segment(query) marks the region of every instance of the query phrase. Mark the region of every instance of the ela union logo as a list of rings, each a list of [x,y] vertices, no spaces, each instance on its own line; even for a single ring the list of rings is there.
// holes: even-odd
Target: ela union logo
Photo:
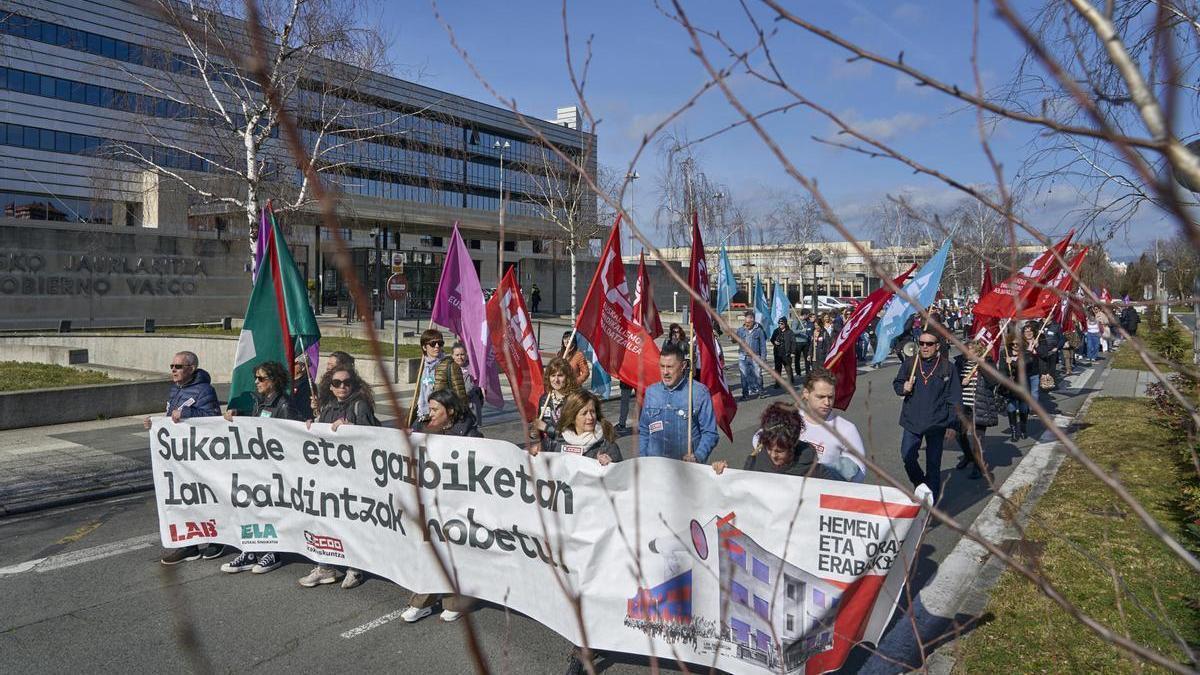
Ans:
[[[273,544],[278,543],[278,537],[276,529],[274,525],[270,523],[261,524],[258,523],[240,525],[242,544]]]
[[[344,547],[342,541],[337,538],[325,535],[316,534],[306,530],[304,533],[308,551],[328,556],[340,558],[344,558]]]
[[[171,541],[175,542],[186,541],[197,538],[212,538],[217,536],[216,520],[214,519],[200,522],[186,521],[181,529],[177,524],[173,523],[169,525],[169,530]]]

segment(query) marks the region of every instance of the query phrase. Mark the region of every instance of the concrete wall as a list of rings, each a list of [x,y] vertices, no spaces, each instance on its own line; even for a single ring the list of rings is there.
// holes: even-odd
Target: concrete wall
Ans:
[[[39,426],[160,412],[164,410],[170,383],[168,378],[158,380],[105,384],[0,393],[0,430]]]
[[[160,324],[214,321],[244,313],[250,290],[249,276],[244,272],[248,249],[244,240],[217,239],[214,233],[168,233],[142,229],[92,224],[77,224],[0,218],[0,329],[56,329],[60,320],[71,320],[72,327],[137,326],[152,318]]]
[[[28,362],[67,366],[88,364],[89,356],[86,349],[59,346],[0,343],[0,361],[9,361]]]

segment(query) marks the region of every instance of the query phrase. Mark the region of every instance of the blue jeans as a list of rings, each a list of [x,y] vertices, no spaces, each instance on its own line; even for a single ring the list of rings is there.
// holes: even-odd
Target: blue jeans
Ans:
[[[940,494],[940,481],[941,461],[945,432],[945,428],[937,427],[919,435],[907,430],[903,431],[901,454],[906,473],[914,488],[923,482],[930,488],[935,504]],[[921,469],[918,456],[922,440],[925,442],[926,456],[925,471]]]
[[[1089,360],[1095,360],[1098,356],[1100,349],[1100,335],[1092,333],[1085,333],[1086,345],[1086,355]]]
[[[1025,383],[1027,392],[1029,392],[1034,399],[1040,402],[1039,394],[1040,390],[1040,375],[1028,375]],[[1030,411],[1029,405],[1025,401],[1014,398],[1010,398],[1007,403],[1007,411],[1028,414]]]
[[[622,427],[626,426],[630,408],[630,402],[634,389],[631,387],[627,387],[622,383],[620,386],[620,399],[619,408],[618,425]]]
[[[739,359],[739,369],[742,385],[742,396],[758,393],[762,388],[762,382],[758,366],[754,361],[747,359]]]

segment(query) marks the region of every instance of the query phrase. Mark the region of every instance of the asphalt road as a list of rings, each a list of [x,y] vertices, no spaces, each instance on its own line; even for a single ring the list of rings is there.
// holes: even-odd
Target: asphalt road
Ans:
[[[221,561],[199,561],[168,568],[160,565],[153,495],[147,493],[0,520],[0,672],[127,671],[241,671],[251,669],[307,672],[357,670],[365,672],[466,673],[473,670],[462,639],[463,626],[442,624],[435,616],[409,626],[396,617],[407,604],[408,591],[377,578],[347,592],[334,585],[304,590],[295,583],[311,566],[298,556],[268,575],[225,575],[218,570]],[[570,644],[533,620],[488,605],[473,615],[491,671],[499,673],[562,673]],[[895,365],[860,375],[858,395],[848,416],[860,426],[870,456],[894,475],[904,477],[898,455],[898,398],[890,391]],[[964,522],[973,522],[989,496],[987,482],[967,479],[967,471],[952,471],[958,453],[948,450],[944,458],[944,508]],[[744,403],[734,423],[736,444],[723,437],[712,459],[727,459],[737,466],[745,454],[759,415],[771,398]],[[913,582],[919,587],[928,581],[959,538],[949,528],[934,526],[926,535]],[[994,429],[985,451],[1001,482],[1034,440],[1012,445]],[[1091,390],[1086,385],[1079,390],[1057,394],[1052,409],[1069,417]],[[604,673],[649,673],[645,659],[631,656],[605,662]],[[487,436],[515,438],[520,432],[517,423],[498,420],[484,429]],[[851,671],[866,657],[862,648],[853,654],[846,670]],[[1041,434],[1041,424],[1031,421],[1031,436]],[[894,620],[892,628],[902,631],[907,624]],[[616,414],[614,401],[606,412]]]

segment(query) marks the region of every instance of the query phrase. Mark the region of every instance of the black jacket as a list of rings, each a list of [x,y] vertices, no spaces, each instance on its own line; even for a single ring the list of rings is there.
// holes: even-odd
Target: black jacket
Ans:
[[[804,441],[799,441],[795,449],[793,462],[781,468],[776,467],[771,461],[768,452],[764,450],[758,450],[748,455],[743,466],[744,470],[778,474],[782,474],[830,480],[844,480],[835,471],[826,466],[819,463],[815,449],[812,445]]]
[[[266,399],[255,391],[252,395],[254,402],[254,406],[250,415],[254,417],[267,417],[279,419],[298,420],[309,419],[301,416],[289,397],[278,392]]]
[[[297,416],[292,419],[305,420],[314,419],[311,401],[311,386],[307,376],[296,379],[294,383],[293,392],[291,399],[292,407]]]
[[[1025,376],[1039,376],[1042,372],[1041,366],[1042,362],[1042,358],[1037,353],[1025,350],[1017,358],[1024,361]],[[1005,376],[1015,380],[1019,380],[1019,365],[1018,361],[1014,361],[1010,364],[1007,358],[1004,349],[1001,352],[1001,362],[999,369]]]
[[[895,393],[904,397],[899,420],[901,427],[915,434],[920,434],[953,426],[957,419],[954,409],[961,404],[961,386],[959,376],[950,361],[939,356],[922,360],[914,381],[912,393],[905,395],[903,391],[904,384],[913,372],[913,358],[903,361],[893,383]],[[929,376],[928,382],[920,375],[922,367]]]
[[[447,429],[439,434],[440,435],[483,438],[484,437],[472,412],[466,411],[463,418],[456,421]],[[417,421],[412,430],[419,432],[425,432],[428,424],[427,420]]]
[[[775,329],[771,337],[775,359],[785,359],[790,358],[795,351],[796,347],[796,337],[794,332],[788,327],[781,327]]]
[[[331,423],[342,418],[347,424],[371,426],[381,426],[380,422],[375,416],[371,405],[358,394],[351,394],[345,401],[339,401],[336,397],[322,406],[320,417],[317,421],[323,423]]]
[[[975,369],[975,395],[973,408],[964,405],[963,415],[973,420],[976,427],[989,427],[998,425],[998,419],[995,388],[998,382],[984,371],[982,365]],[[960,373],[960,387],[961,385],[961,374],[965,368],[969,371],[972,365],[965,355],[961,354],[955,357],[954,363],[956,372]],[[984,358],[989,365],[995,365],[990,358]]]

